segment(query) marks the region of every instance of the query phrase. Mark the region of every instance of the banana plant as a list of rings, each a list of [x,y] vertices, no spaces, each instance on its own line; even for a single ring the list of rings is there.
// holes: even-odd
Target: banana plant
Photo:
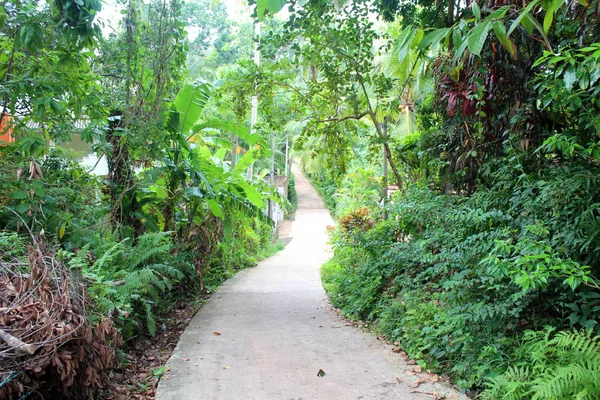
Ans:
[[[261,155],[265,142],[257,135],[251,135],[247,128],[236,124],[218,120],[199,121],[203,110],[211,95],[211,87],[205,84],[193,85],[188,83],[179,92],[172,104],[167,126],[168,147],[160,165],[149,172],[155,177],[162,176],[150,191],[150,199],[162,198],[163,204],[161,215],[164,222],[163,231],[175,230],[176,208],[182,210],[181,216],[190,221],[199,216],[205,215],[204,209],[224,221],[226,235],[230,237],[232,216],[233,212],[242,212],[248,215],[264,217],[265,198],[274,197],[266,182],[250,182],[245,177],[244,170]],[[232,170],[225,161],[226,149],[231,148],[227,141],[205,134],[216,131],[233,131],[251,146]],[[210,150],[216,146],[216,151]]]

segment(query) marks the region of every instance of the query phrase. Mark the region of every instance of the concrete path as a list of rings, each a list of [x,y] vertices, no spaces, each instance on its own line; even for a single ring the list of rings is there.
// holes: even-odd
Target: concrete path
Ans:
[[[334,224],[317,193],[297,169],[295,173],[299,205],[291,233],[293,239],[284,250],[253,268],[244,270],[228,281],[215,293],[190,323],[168,363],[170,369],[158,385],[157,400],[216,399],[254,400],[401,399],[435,399],[433,394],[412,393],[413,391],[439,393],[441,398],[453,399],[466,398],[442,384],[422,384],[415,389],[409,387],[419,376],[406,376],[405,371],[412,368],[402,358],[372,336],[344,323],[330,306],[320,280],[320,266],[332,255],[328,252],[326,226]],[[319,369],[326,374],[318,377]]]

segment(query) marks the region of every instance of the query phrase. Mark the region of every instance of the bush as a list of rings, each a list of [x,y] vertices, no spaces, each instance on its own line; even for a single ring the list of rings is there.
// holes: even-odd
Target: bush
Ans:
[[[288,183],[288,194],[287,199],[290,205],[290,209],[287,212],[288,215],[293,214],[296,212],[298,204],[297,194],[296,190],[295,181],[295,177],[293,173],[291,173],[290,176]]]
[[[593,277],[598,276],[600,251],[596,227],[600,218],[593,210],[600,203],[598,183],[584,185],[574,172],[578,167],[562,166],[551,167],[544,173],[544,179],[515,179],[504,169],[498,170],[494,187],[480,189],[469,197],[440,194],[431,188],[411,184],[394,198],[388,209],[390,219],[377,223],[369,219],[366,209],[358,209],[341,219],[337,232],[333,236],[335,256],[324,268],[323,281],[333,303],[349,317],[377,322],[377,329],[392,340],[398,340],[412,357],[420,358],[423,366],[450,374],[463,389],[482,388],[485,383],[505,373],[519,358],[519,343],[526,337],[525,330],[540,330],[547,325],[562,329],[597,329],[600,316],[600,287]],[[585,174],[598,174],[594,169]]]

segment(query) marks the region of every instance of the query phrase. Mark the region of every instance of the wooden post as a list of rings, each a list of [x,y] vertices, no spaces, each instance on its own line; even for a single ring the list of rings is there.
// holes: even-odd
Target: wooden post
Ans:
[[[72,294],[76,295],[77,302],[83,301],[84,297],[83,279],[83,273],[81,268],[71,268],[69,271],[69,279],[70,289]]]

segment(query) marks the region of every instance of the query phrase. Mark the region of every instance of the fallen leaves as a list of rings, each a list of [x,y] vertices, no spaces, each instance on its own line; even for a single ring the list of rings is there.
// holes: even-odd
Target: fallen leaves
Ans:
[[[158,378],[151,372],[163,366],[169,358],[178,341],[180,335],[195,312],[194,307],[187,303],[180,303],[170,311],[165,319],[167,329],[164,333],[152,338],[148,337],[142,339],[127,350],[127,362],[128,366],[119,373],[115,373],[111,378],[109,384],[102,388],[102,398],[109,400],[147,400],[154,399]],[[161,380],[169,380],[169,368],[165,368]]]
[[[425,382],[436,383],[442,380],[439,375],[435,374],[428,370],[424,373],[421,367],[417,365],[404,371],[405,375],[410,376],[417,376],[417,380],[413,382],[410,386],[412,388],[416,388]]]
[[[414,382],[409,386],[412,388],[417,388],[421,384],[427,381],[427,379],[423,377],[420,377]]]
[[[443,394],[438,393],[440,392],[425,392],[414,390],[410,393],[416,393],[430,395],[433,397],[433,400],[439,400],[446,399],[446,396]]]
[[[18,398],[27,392],[43,392],[48,389],[44,385],[52,385],[57,392],[77,392],[86,398],[91,388],[101,387],[107,383],[107,371],[119,364],[114,349],[122,344],[122,337],[111,318],[101,318],[93,324],[86,317],[86,305],[82,299],[86,298],[85,287],[75,283],[78,278],[47,249],[40,240],[26,250],[29,257],[26,274],[22,265],[7,263],[2,265],[9,273],[0,274],[0,359],[0,380],[5,380],[0,386],[0,398]],[[13,370],[21,372],[12,379]]]

